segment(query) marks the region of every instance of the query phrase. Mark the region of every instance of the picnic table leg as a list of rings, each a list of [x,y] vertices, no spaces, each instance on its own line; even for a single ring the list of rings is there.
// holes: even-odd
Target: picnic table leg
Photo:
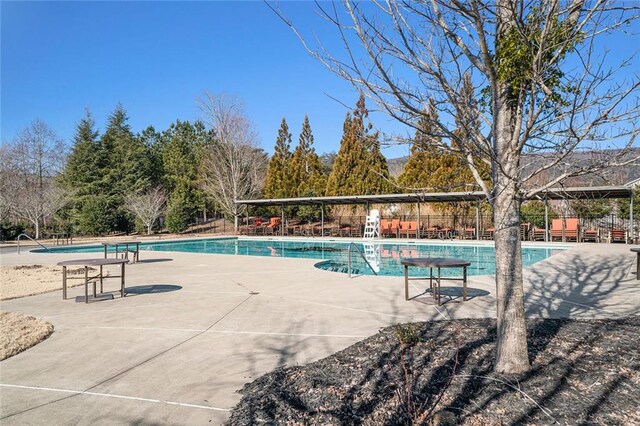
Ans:
[[[441,305],[440,295],[441,277],[441,269],[439,266],[437,269],[438,273],[437,280],[437,288],[435,292],[437,294],[437,298],[436,298],[438,305]]]
[[[66,300],[67,298],[67,273],[66,266],[63,266],[62,277],[63,275],[63,300]]]
[[[88,266],[85,266],[85,303],[88,303]]]
[[[408,265],[404,265],[404,269],[405,285],[405,300],[409,300],[408,295]]]
[[[125,264],[124,261],[121,265],[121,297],[125,297]]]
[[[433,274],[432,267],[429,268],[430,272],[429,279],[430,289],[432,292],[432,296],[433,294]]]
[[[467,299],[467,266],[463,267],[463,301],[466,301]]]
[[[99,273],[100,277],[100,293],[102,294],[104,292],[103,289],[103,265],[100,265],[100,269]]]

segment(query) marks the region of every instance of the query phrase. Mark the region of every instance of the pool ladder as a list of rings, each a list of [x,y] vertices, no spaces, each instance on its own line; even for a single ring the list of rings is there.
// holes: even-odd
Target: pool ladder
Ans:
[[[17,238],[17,254],[20,254],[20,238],[23,237],[24,237],[34,242],[46,250],[49,251],[50,249],[28,235],[26,234],[20,234]]]
[[[351,258],[352,248],[355,248],[356,252],[358,252],[369,268],[370,268],[374,275],[377,275],[377,273],[366,258],[364,254],[357,244],[353,242],[350,242],[348,248],[348,270],[349,278],[352,278],[352,265]]]

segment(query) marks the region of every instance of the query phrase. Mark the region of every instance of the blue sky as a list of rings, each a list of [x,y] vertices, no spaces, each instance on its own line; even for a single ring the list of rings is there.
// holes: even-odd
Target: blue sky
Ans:
[[[63,139],[71,141],[77,121],[83,116],[85,106],[91,110],[99,128],[104,129],[106,117],[120,101],[128,112],[132,129],[139,132],[150,124],[160,131],[177,119],[192,120],[200,117],[196,99],[205,89],[213,93],[225,92],[237,95],[244,100],[247,114],[256,125],[263,148],[272,153],[281,118],[286,116],[295,145],[305,113],[309,114],[317,151],[321,153],[338,149],[346,108],[327,94],[351,106],[355,105],[357,92],[308,55],[288,27],[287,28],[263,2],[8,2],[2,1],[2,60],[1,133],[3,142],[9,140],[36,118],[44,119]],[[287,14],[307,31],[322,33],[323,22],[315,15],[313,2],[284,3]],[[402,130],[383,113],[372,114],[373,125],[385,131]],[[391,157],[405,155],[408,147],[395,148],[384,152]]]
[[[352,108],[357,100],[357,92],[348,84],[332,74],[306,52],[289,28],[262,1],[232,2],[56,2],[0,2],[1,24],[1,140],[9,141],[35,118],[43,119],[65,140],[70,141],[86,106],[93,112],[99,131],[104,129],[106,118],[120,101],[129,114],[134,133],[152,125],[158,130],[166,129],[175,119],[194,120],[201,116],[195,99],[206,90],[215,93],[226,92],[244,99],[247,114],[256,125],[262,147],[271,153],[282,117],[287,117],[295,146],[305,113],[309,115],[318,153],[338,150],[346,108],[341,102]],[[282,9],[306,36],[316,34],[329,51],[338,50],[334,29],[316,15],[316,6],[309,1],[279,3]],[[605,41],[604,46],[613,50],[612,59],[618,59],[638,49],[637,23],[634,36],[620,35]],[[381,113],[373,113],[370,117],[376,128],[386,133],[406,134],[407,130]],[[409,146],[385,148],[384,154],[391,158],[408,154]],[[626,75],[637,73],[638,67],[630,67]]]

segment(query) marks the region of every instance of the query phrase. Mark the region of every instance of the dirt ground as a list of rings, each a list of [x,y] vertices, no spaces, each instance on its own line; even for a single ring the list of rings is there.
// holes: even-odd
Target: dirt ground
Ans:
[[[6,300],[38,294],[54,291],[62,289],[62,268],[57,266],[47,265],[24,265],[16,266],[0,265],[0,300]],[[84,273],[84,269],[80,268],[67,268],[67,274],[74,275]],[[68,283],[69,287],[75,286],[83,284],[82,280],[74,280]]]
[[[365,425],[426,424],[502,425],[507,424],[586,424],[607,425],[640,424],[640,332],[640,316],[625,319],[583,321],[546,319],[528,321],[529,353],[532,366],[528,373],[510,377],[494,374],[493,367],[496,333],[494,320],[466,320],[409,324],[382,329],[379,333],[344,350],[309,365],[280,369],[259,378],[241,389],[242,399],[233,410],[228,424],[361,424]]]
[[[53,325],[43,320],[22,314],[13,312],[0,312],[0,361],[15,355],[33,346],[47,338],[53,331]]]

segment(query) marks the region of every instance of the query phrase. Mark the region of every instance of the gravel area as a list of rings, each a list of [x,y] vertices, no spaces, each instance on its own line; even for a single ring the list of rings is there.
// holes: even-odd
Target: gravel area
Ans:
[[[0,361],[15,355],[41,342],[51,335],[54,329],[53,325],[43,320],[22,314],[13,312],[0,312]]]
[[[583,321],[546,319],[528,321],[529,350],[532,367],[528,373],[518,376],[497,375],[493,371],[493,356],[495,349],[495,320],[465,320],[419,323],[385,328],[375,335],[329,357],[307,365],[284,368],[265,375],[244,386],[241,400],[233,410],[228,424],[358,424],[367,425],[434,424],[493,425],[516,424],[584,424],[605,425],[640,424],[640,332],[640,316],[622,319]]]

